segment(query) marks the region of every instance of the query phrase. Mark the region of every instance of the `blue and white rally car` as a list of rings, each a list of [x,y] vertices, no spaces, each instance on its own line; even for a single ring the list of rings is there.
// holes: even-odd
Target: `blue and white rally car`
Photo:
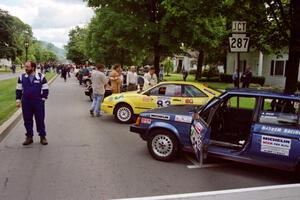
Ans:
[[[156,159],[163,161],[170,161],[175,158],[180,150],[193,151],[191,136],[195,130],[202,134],[204,138],[203,143],[206,155],[251,164],[292,171],[297,171],[300,175],[300,133],[299,110],[300,96],[264,91],[243,89],[236,89],[224,92],[221,96],[214,98],[204,106],[197,108],[191,105],[187,106],[172,106],[164,108],[160,108],[141,113],[135,125],[130,126],[130,131],[138,133],[142,139],[147,141],[149,153]]]

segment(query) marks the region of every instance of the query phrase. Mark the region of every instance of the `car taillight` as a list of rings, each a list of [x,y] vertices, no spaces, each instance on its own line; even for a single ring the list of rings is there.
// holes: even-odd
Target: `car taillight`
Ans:
[[[135,123],[136,126],[140,126],[141,122],[141,117],[138,117]]]

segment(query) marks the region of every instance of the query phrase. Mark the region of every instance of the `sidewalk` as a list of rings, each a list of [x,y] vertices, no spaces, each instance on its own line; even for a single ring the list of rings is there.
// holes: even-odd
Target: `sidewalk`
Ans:
[[[16,77],[17,77],[23,72],[16,72],[15,74],[11,73],[0,73],[0,80],[4,80]]]

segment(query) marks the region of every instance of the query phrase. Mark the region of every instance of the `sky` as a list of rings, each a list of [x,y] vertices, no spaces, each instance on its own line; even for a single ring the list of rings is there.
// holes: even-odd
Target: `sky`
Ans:
[[[82,27],[88,23],[94,14],[92,9],[86,6],[86,2],[83,2],[83,0],[0,0],[0,8],[7,11],[11,14],[19,18],[24,22],[30,25],[32,28],[34,36],[39,40],[50,42],[57,46],[61,48],[68,43],[68,34],[71,29],[78,25]]]

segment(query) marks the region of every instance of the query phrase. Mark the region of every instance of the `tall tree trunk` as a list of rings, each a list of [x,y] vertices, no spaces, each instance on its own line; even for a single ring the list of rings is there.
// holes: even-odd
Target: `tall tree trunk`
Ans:
[[[299,68],[300,48],[300,24],[298,21],[300,18],[300,1],[298,0],[291,0],[290,13],[291,11],[291,35],[289,43],[289,58],[286,70],[286,77],[285,92],[288,93],[294,93],[297,89],[297,85]]]
[[[155,72],[157,76],[158,77],[159,77],[159,73],[160,67],[159,69],[160,59],[160,49],[159,45],[155,44],[154,47],[154,62]]]
[[[224,72],[226,75],[227,71],[227,54],[225,54],[223,62],[224,68]]]
[[[200,81],[202,76],[202,67],[204,60],[204,51],[202,50],[198,50],[199,52],[197,63],[197,69],[196,73],[195,78],[196,81]]]

